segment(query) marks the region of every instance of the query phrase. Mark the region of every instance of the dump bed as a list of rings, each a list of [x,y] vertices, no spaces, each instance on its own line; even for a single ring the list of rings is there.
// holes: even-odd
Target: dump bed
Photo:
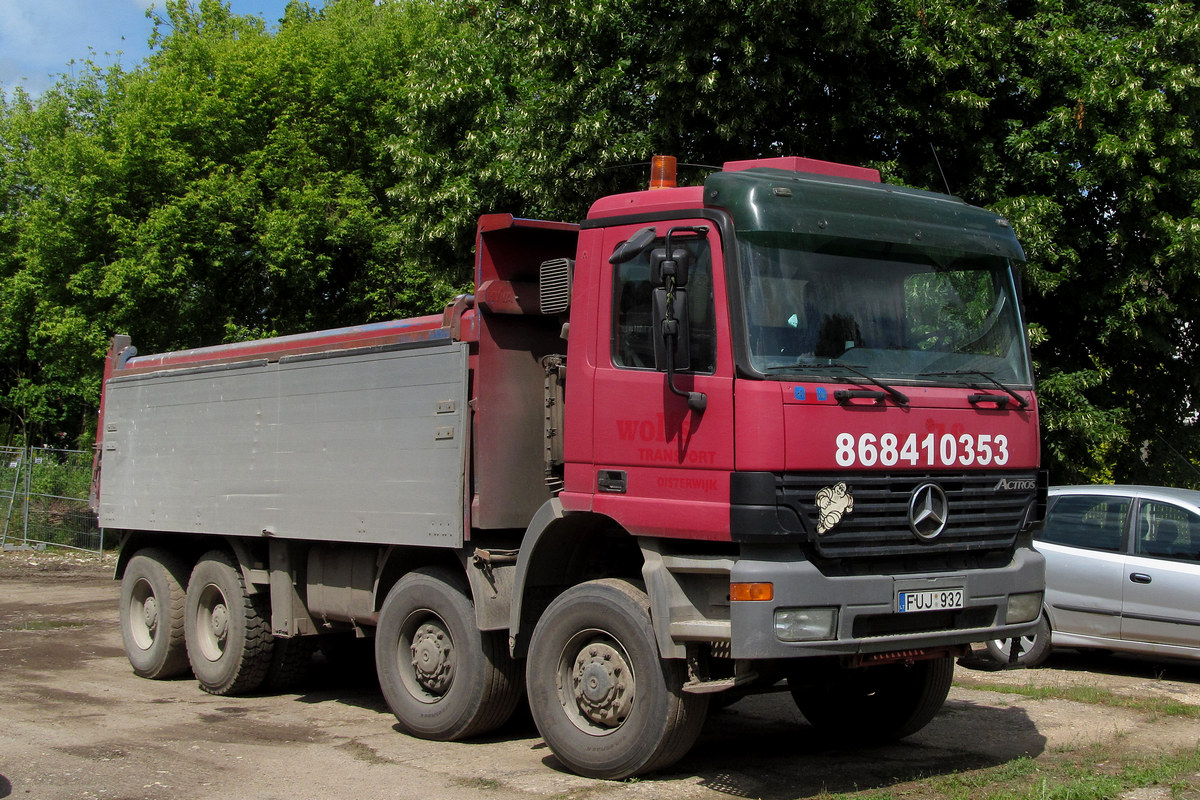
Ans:
[[[101,525],[107,528],[289,538],[342,542],[461,546],[464,536],[464,478],[467,455],[468,345],[451,339],[428,337],[421,341],[191,365],[138,359],[106,380],[99,507]]]

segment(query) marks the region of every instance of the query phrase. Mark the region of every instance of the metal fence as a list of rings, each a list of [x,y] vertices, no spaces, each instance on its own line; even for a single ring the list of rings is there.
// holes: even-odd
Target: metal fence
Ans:
[[[103,531],[99,528],[96,516],[88,506],[92,467],[92,453],[88,451],[66,450],[40,447],[22,448],[0,447],[0,546],[4,549],[43,549],[48,546],[95,552],[103,552]]]

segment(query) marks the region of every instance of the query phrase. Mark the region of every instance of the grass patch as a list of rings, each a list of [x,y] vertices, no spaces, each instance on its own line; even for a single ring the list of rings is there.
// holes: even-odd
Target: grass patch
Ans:
[[[563,792],[552,795],[548,800],[585,800],[590,797],[603,793],[605,787],[601,786],[588,786],[574,788]]]
[[[893,800],[897,798],[936,798],[940,800],[1111,800],[1134,790],[1150,787],[1162,787],[1170,790],[1172,796],[1192,796],[1200,779],[1200,750],[1147,757],[1132,757],[1102,745],[1079,751],[1072,756],[1055,761],[1037,761],[1024,757],[996,767],[931,778],[876,792],[830,795],[830,800],[853,797],[857,800]]]
[[[464,788],[480,790],[495,790],[499,789],[504,785],[499,781],[494,779],[479,777],[473,778],[454,778],[450,781],[456,785]]]
[[[973,682],[964,686],[971,689],[1024,696],[1034,700],[1057,699],[1088,704],[1119,708],[1170,716],[1189,718],[1200,718],[1200,706],[1185,703],[1161,697],[1140,697],[1118,694],[1107,689],[1091,686],[1052,687],[1048,686],[1021,686],[982,682]]]
[[[381,765],[392,764],[391,760],[381,756],[372,748],[356,740],[351,740],[337,746],[337,749],[345,750],[350,753],[354,760],[369,764]]]

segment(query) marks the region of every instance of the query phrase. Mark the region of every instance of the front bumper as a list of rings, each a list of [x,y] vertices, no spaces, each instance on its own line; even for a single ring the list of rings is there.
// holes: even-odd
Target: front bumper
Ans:
[[[773,659],[834,655],[845,656],[957,645],[1020,635],[1030,630],[1037,618],[1017,624],[1005,624],[1010,595],[1044,592],[1044,558],[1030,547],[1018,548],[1011,562],[1005,567],[898,575],[825,576],[810,562],[772,558],[769,552],[757,558],[746,553],[734,563],[729,577],[732,583],[772,583],[775,593],[771,601],[735,601],[730,604],[731,656],[736,659]],[[779,639],[775,630],[775,610],[782,608],[837,608],[837,622],[833,640],[790,642]],[[898,592],[950,589],[963,589],[963,609],[898,613]]]

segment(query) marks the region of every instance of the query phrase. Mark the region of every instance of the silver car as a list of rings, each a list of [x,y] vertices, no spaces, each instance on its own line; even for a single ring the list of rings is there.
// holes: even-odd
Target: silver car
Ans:
[[[1035,667],[1047,658],[1052,646],[1094,648],[1158,656],[1200,658],[1200,491],[1159,487],[1098,485],[1051,487],[1046,522],[1035,544],[1046,560],[1046,592],[1040,624],[1031,635],[1022,638],[1017,664]],[[994,662],[1009,663],[1011,640],[987,642],[988,655]]]

